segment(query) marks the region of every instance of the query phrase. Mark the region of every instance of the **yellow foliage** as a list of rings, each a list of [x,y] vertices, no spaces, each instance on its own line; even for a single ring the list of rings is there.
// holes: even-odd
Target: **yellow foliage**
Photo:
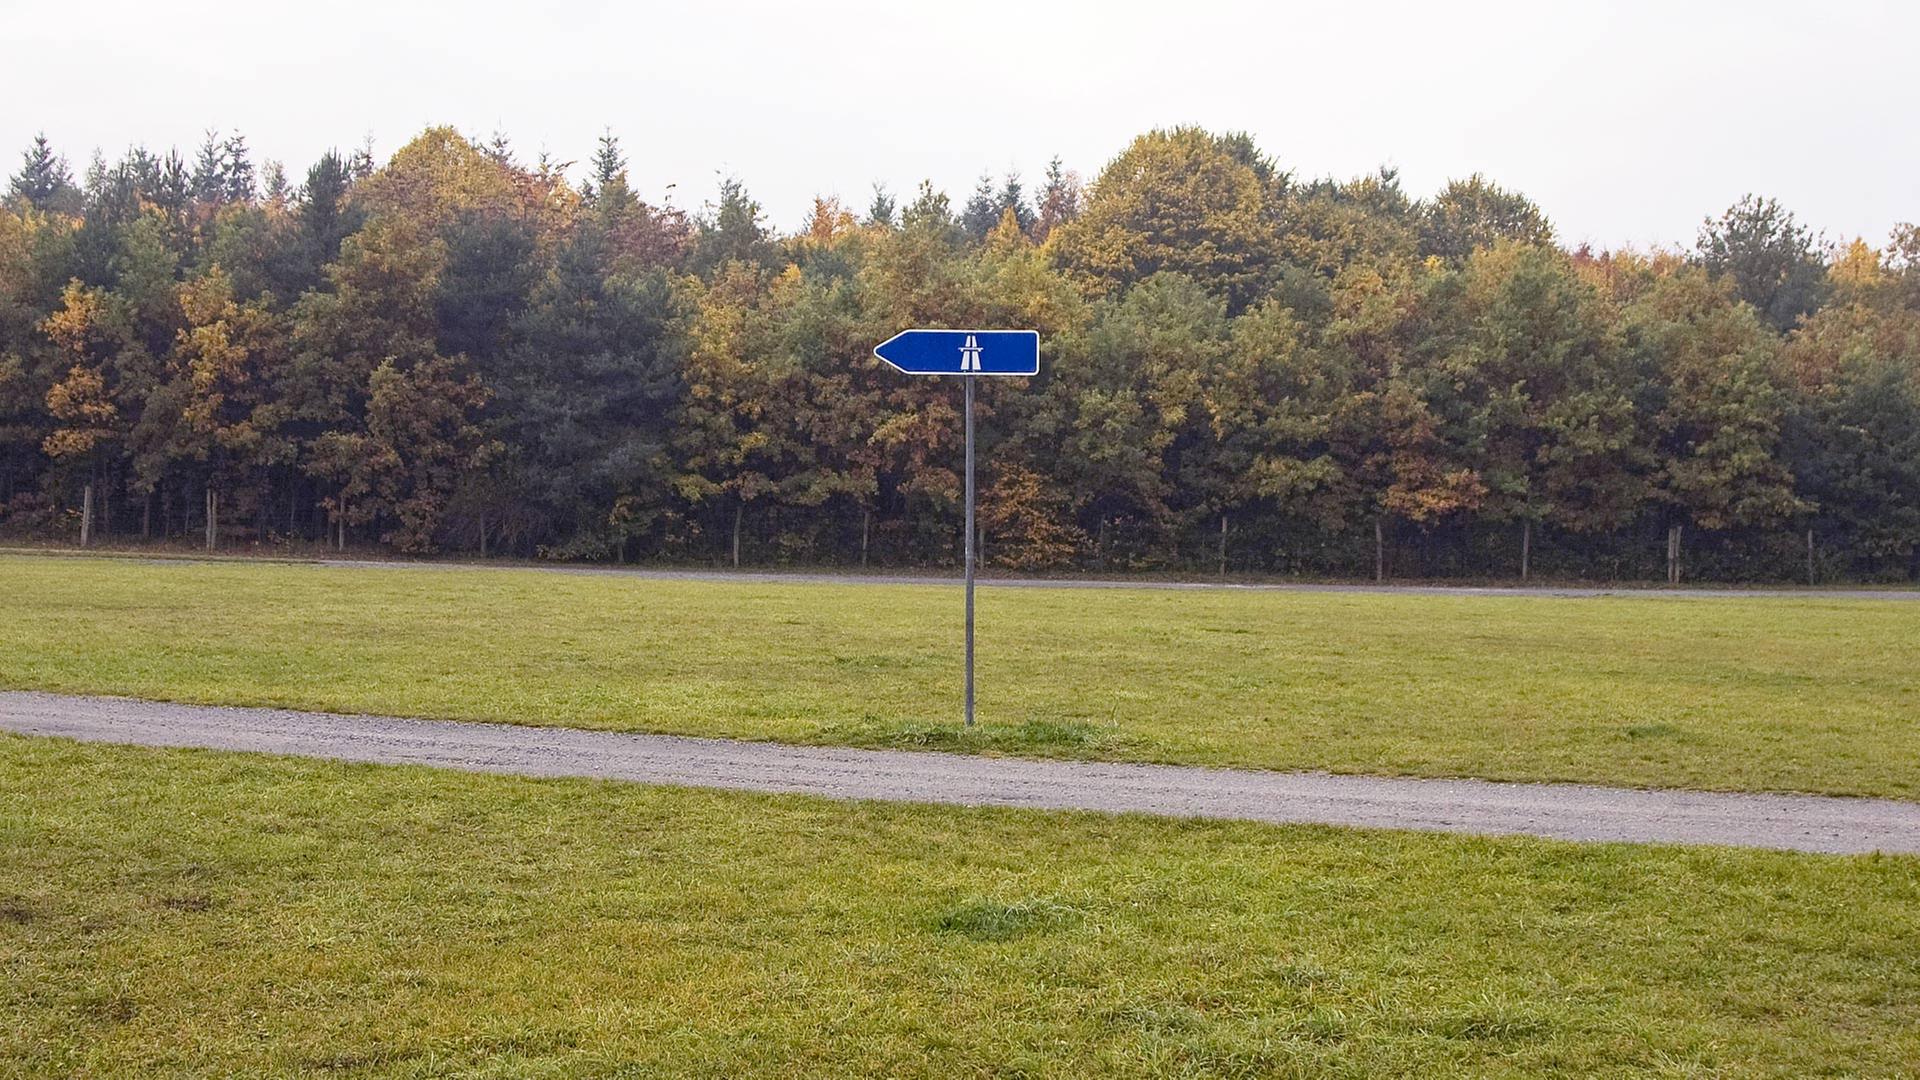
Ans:
[[[1870,294],[1886,280],[1880,253],[1865,243],[1863,239],[1856,238],[1834,259],[1828,270],[1829,278],[1841,296],[1847,298],[1859,298]]]
[[[48,412],[65,425],[47,436],[42,447],[45,453],[54,458],[84,455],[109,435],[109,427],[119,411],[109,398],[103,376],[96,370],[76,364],[70,369],[66,378],[49,389],[47,396]]]
[[[1239,300],[1249,299],[1275,253],[1277,239],[1267,212],[1265,187],[1252,167],[1235,157],[1223,140],[1195,127],[1143,134],[1105,169],[1092,189],[1084,215],[1056,231],[1049,246],[1078,284],[1095,296],[1166,269],[1189,275],[1211,290],[1227,292]]]
[[[550,243],[579,210],[579,196],[559,172],[548,170],[533,172],[516,169],[476,149],[468,139],[450,126],[429,128],[396,152],[389,162],[356,188],[353,196],[373,213],[413,236],[432,236],[461,214],[470,212],[513,217],[540,223],[533,233],[542,245]]]
[[[833,249],[844,239],[858,232],[856,217],[844,207],[836,196],[815,197],[807,220],[803,228],[803,237],[806,242],[822,249]]]
[[[47,317],[41,324],[42,329],[55,344],[79,362],[87,359],[90,340],[102,318],[105,304],[104,294],[100,290],[88,288],[76,280],[68,284],[62,294],[62,306]]]

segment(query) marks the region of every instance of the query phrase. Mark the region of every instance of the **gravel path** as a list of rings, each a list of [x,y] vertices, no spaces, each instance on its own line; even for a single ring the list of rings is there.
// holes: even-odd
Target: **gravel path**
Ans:
[[[1491,834],[1522,834],[1582,841],[1638,841],[1742,846],[1831,853],[1920,853],[1920,803],[1834,797],[1613,789],[1593,786],[1365,777],[1149,765],[1043,761],[936,753],[830,748],[511,725],[323,714],[270,709],[196,706],[30,692],[0,692],[0,731],[113,743],[266,752],[355,761],[421,765],[533,776],[569,776],[859,799],[1097,811]]]

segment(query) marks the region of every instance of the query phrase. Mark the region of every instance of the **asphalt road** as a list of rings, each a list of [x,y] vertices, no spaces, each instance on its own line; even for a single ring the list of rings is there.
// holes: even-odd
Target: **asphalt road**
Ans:
[[[1094,578],[1003,577],[989,575],[977,579],[982,588],[1198,590],[1345,593],[1388,593],[1446,596],[1495,596],[1565,598],[1622,597],[1670,599],[1771,598],[1920,601],[1920,587],[1728,587],[1715,585],[1670,587],[1647,583],[1612,586],[1542,586],[1286,581],[1183,580],[1136,577]],[[961,580],[957,570],[946,574],[924,572],[654,568],[647,567],[495,561],[427,560],[319,557],[152,555],[135,551],[56,548],[0,547],[0,554],[52,557],[119,557],[158,565],[256,562],[384,570],[531,571],[561,574],[736,583],[953,586]]]
[[[980,587],[1260,591],[1585,598],[1609,596],[1655,598],[1781,598],[1883,600],[1920,600],[1920,588],[1802,588],[1621,586],[1617,587],[1557,586],[1492,586],[1368,583],[1174,580],[1141,578],[984,577],[977,580]],[[741,583],[817,584],[954,585],[961,579],[958,570],[945,576],[922,573],[670,569],[631,567],[365,559],[318,559],[318,565],[365,569],[527,570],[555,573]]]
[[[0,692],[0,730],[97,742],[264,752],[363,762],[418,765],[541,777],[584,777],[700,787],[926,803],[1146,813],[1167,816],[1393,828],[1481,834],[1522,834],[1581,841],[1669,842],[1835,853],[1920,853],[1920,802],[1811,796],[1616,789],[1595,786],[1367,777],[1128,764],[1044,761],[935,753],[829,748],[541,727],[309,713],[270,709],[197,706],[31,692]]]

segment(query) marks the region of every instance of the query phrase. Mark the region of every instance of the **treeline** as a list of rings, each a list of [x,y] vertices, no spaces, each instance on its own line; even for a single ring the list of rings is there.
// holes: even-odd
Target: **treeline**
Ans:
[[[1920,574],[1920,230],[1904,225],[1885,244],[1824,246],[1774,202],[1750,198],[1704,224],[1692,250],[1653,253],[1565,251],[1536,205],[1477,176],[1416,200],[1389,170],[1345,182],[1297,177],[1241,137],[1183,129],[1143,134],[1085,187],[1056,161],[1031,193],[1014,177],[986,180],[958,207],[929,185],[899,197],[879,189],[861,213],[822,197],[799,232],[777,236],[738,181],[695,215],[640,198],[609,135],[574,184],[565,165],[432,128],[378,166],[368,154],[327,153],[295,185],[276,164],[255,165],[242,137],[209,138],[192,159],[137,150],[76,179],[44,138],[28,149],[0,214],[0,527],[15,535],[458,550],[558,559],[924,564],[959,560],[959,386],[898,375],[871,358],[870,347],[906,326],[1029,327],[1042,333],[1042,375],[981,386],[981,541],[987,564],[1026,569],[1173,569],[1318,574],[1873,579]]]

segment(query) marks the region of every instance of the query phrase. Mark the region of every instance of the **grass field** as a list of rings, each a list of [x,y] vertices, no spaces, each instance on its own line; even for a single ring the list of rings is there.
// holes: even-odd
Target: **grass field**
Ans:
[[[189,751],[158,751],[0,737],[0,1075],[678,1076],[801,1075],[989,1076],[1902,1075],[1920,1061],[1920,860],[1604,845],[835,802],[574,781],[541,781]]]
[[[1340,771],[1920,797],[1920,602],[1810,598],[1573,598],[1202,591],[983,589],[980,595],[981,728],[969,735],[958,729],[957,588],[657,580],[521,571],[391,569],[0,556],[0,687],[783,740]]]

